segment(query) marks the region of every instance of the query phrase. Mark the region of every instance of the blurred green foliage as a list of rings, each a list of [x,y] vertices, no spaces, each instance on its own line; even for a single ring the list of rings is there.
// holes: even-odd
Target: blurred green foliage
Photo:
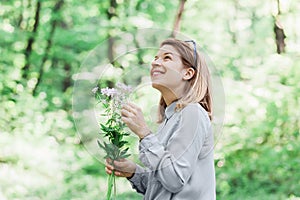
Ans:
[[[3,0],[0,5],[0,187],[0,199],[4,200],[23,199],[63,200],[90,199],[100,199],[105,195],[106,179],[104,166],[88,153],[77,135],[72,116],[72,93],[74,77],[89,52],[101,42],[121,31],[133,31],[139,28],[172,28],[179,1],[123,0],[100,1],[48,0]],[[285,53],[277,55],[274,31],[274,17],[277,13],[277,0],[258,1],[228,0],[229,1],[187,0],[181,24],[181,31],[193,38],[204,48],[214,62],[221,76],[226,96],[226,112],[222,134],[216,141],[215,158],[218,199],[262,199],[266,200],[300,199],[300,131],[300,87],[299,83],[300,77],[300,28],[296,25],[300,23],[300,2],[291,0],[279,1],[281,10],[279,18],[285,32]],[[142,199],[124,179],[118,179],[118,199]],[[136,62],[145,65],[148,58],[138,54],[122,58],[124,63]],[[149,106],[150,100],[143,102],[137,99],[147,114],[153,113]],[[143,78],[141,73],[126,81],[139,80]],[[102,86],[110,86],[111,82],[107,79]],[[35,23],[38,16],[39,24]],[[28,45],[33,39],[32,46]],[[152,93],[145,91],[145,95]]]

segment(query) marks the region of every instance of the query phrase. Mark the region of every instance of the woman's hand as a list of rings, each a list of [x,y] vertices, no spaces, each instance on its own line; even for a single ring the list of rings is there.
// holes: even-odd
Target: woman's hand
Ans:
[[[114,163],[112,163],[112,160],[108,159],[106,159],[106,169],[105,167],[106,173],[111,174],[114,169],[114,171],[115,175],[119,177],[124,177],[128,178],[132,177],[135,172],[136,168],[136,164],[135,163],[131,161],[126,159],[122,159],[118,161],[114,161]]]
[[[141,109],[137,106],[136,105],[131,103],[126,103],[128,104],[123,105],[121,112],[123,121],[129,128],[132,131],[141,139],[143,138],[151,132],[146,123]]]

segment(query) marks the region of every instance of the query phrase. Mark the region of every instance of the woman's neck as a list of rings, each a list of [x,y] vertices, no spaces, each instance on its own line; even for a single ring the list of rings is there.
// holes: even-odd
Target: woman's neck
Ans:
[[[172,90],[169,88],[164,87],[160,85],[158,85],[157,84],[155,88],[159,90],[167,106],[168,106],[175,101],[181,98],[184,94],[186,90],[183,84],[182,86]]]
[[[168,106],[173,103],[173,102],[177,100],[176,98],[170,98],[166,97],[163,95],[162,95],[164,99],[164,101],[165,101],[167,106]]]
[[[161,92],[162,96],[167,106],[168,106],[174,102],[175,101],[181,98],[182,96],[182,94],[175,94],[175,92],[168,90],[164,90],[162,91]]]

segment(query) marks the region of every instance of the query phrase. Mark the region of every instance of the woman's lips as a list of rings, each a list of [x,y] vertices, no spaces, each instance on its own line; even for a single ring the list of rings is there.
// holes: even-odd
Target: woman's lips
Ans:
[[[153,70],[151,73],[152,76],[157,76],[163,74],[163,72],[158,70]]]

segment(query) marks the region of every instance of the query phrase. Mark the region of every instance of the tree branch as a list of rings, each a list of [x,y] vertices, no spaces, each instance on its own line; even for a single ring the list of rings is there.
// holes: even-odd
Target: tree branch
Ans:
[[[176,16],[174,25],[173,30],[171,36],[171,37],[175,38],[177,34],[177,32],[181,31],[180,30],[180,27],[182,15],[184,10],[184,6],[187,0],[180,0],[179,8]]]
[[[41,7],[41,3],[40,0],[38,0],[36,6],[36,10],[34,19],[34,23],[32,33],[29,38],[27,44],[27,46],[25,50],[25,64],[23,68],[22,69],[22,78],[27,79],[28,77],[28,71],[30,67],[30,57],[32,53],[32,46],[35,41],[35,38],[39,24],[40,14]]]
[[[115,41],[114,39],[108,31],[108,50],[107,54],[109,59],[109,62],[113,64],[114,60],[114,45]],[[112,18],[117,16],[116,10],[117,8],[117,4],[116,0],[110,0],[110,5],[106,13],[107,13],[107,16],[108,20],[111,20]]]
[[[279,55],[280,54],[285,52],[285,45],[286,47],[285,40],[286,36],[284,32],[283,26],[281,24],[279,19],[279,15],[281,14],[280,4],[280,0],[277,0],[277,16],[274,16],[274,23],[273,30],[275,34],[276,47],[276,51]]]
[[[41,66],[39,70],[39,76],[37,80],[37,82],[33,90],[33,96],[35,96],[37,92],[37,89],[42,81],[44,73],[44,65],[48,58],[50,50],[52,46],[52,43],[55,30],[57,26],[58,20],[56,16],[54,18],[53,15],[54,15],[59,12],[64,2],[64,0],[59,0],[55,5],[53,9],[53,11],[51,24],[51,28],[47,42],[46,49],[45,47],[45,52],[43,56]]]

